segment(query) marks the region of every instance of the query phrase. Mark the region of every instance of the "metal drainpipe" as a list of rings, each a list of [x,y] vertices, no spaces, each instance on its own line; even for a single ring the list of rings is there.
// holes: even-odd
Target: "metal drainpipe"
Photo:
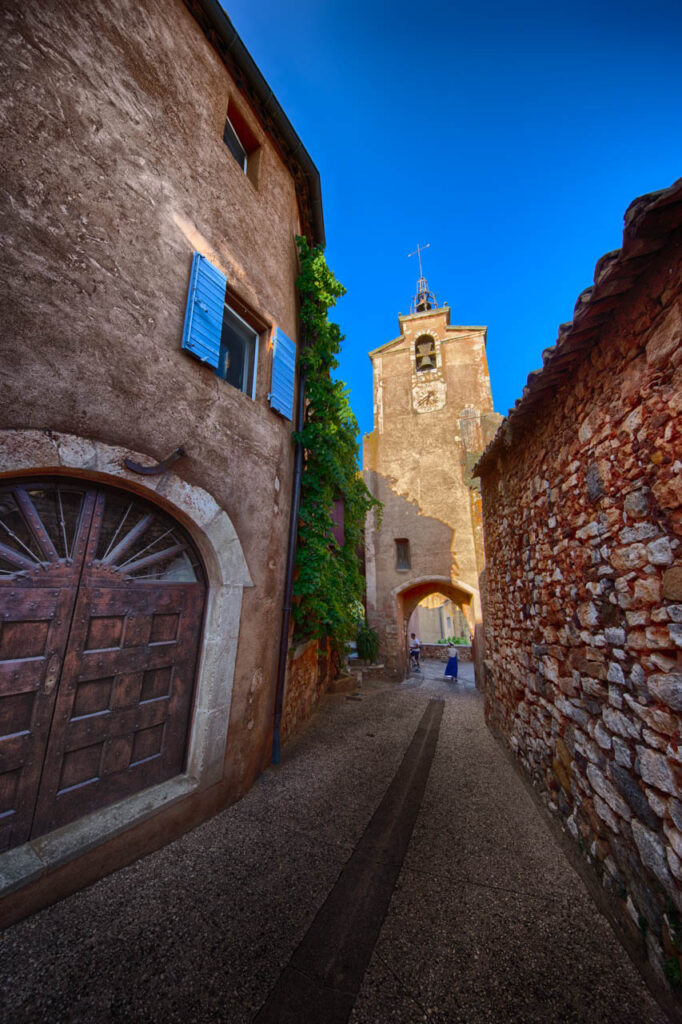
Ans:
[[[280,727],[281,723],[288,648],[294,568],[297,540],[301,484],[303,464],[303,445],[297,441],[295,454],[291,516],[286,569],[284,602],[277,673],[273,731],[272,764],[280,764]],[[295,430],[300,432],[303,428],[305,405],[305,373],[299,373],[298,397]]]

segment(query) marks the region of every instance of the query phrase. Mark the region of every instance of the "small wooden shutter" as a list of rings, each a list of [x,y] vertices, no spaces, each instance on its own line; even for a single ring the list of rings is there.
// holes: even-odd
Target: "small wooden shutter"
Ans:
[[[182,342],[182,346],[204,362],[217,369],[219,362],[222,327],[226,288],[226,276],[197,251],[193,258]]]
[[[290,420],[293,418],[293,411],[295,380],[296,345],[278,326],[273,328],[273,357],[271,391],[269,398],[271,407]]]

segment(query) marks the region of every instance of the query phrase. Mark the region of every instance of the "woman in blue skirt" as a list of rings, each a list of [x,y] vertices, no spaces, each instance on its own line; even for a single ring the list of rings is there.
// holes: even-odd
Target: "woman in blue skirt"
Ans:
[[[456,648],[451,644],[448,649],[448,660],[444,674],[446,677],[450,677],[454,680],[456,680],[458,676],[458,660]]]

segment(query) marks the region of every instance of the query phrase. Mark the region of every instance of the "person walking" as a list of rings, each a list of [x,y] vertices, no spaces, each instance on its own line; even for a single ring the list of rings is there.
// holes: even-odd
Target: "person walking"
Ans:
[[[458,678],[458,659],[456,646],[454,644],[450,644],[448,648],[448,661],[444,672],[445,678],[449,677],[455,680]]]

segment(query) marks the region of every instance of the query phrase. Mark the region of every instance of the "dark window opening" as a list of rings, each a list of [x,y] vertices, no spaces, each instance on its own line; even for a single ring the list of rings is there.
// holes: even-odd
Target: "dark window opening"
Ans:
[[[408,539],[395,539],[396,549],[396,568],[399,570],[406,570],[411,568],[410,553],[410,544]]]
[[[227,116],[223,136],[223,140],[230,151],[246,174],[248,162],[246,149],[242,144],[236,131],[229,118]]]
[[[230,100],[228,107],[223,137],[225,144],[254,187],[258,187],[258,174],[260,161],[261,147],[258,139],[238,107]]]
[[[223,319],[219,360],[217,374],[239,390],[254,398],[255,370],[257,353],[258,333],[225,304]]]

